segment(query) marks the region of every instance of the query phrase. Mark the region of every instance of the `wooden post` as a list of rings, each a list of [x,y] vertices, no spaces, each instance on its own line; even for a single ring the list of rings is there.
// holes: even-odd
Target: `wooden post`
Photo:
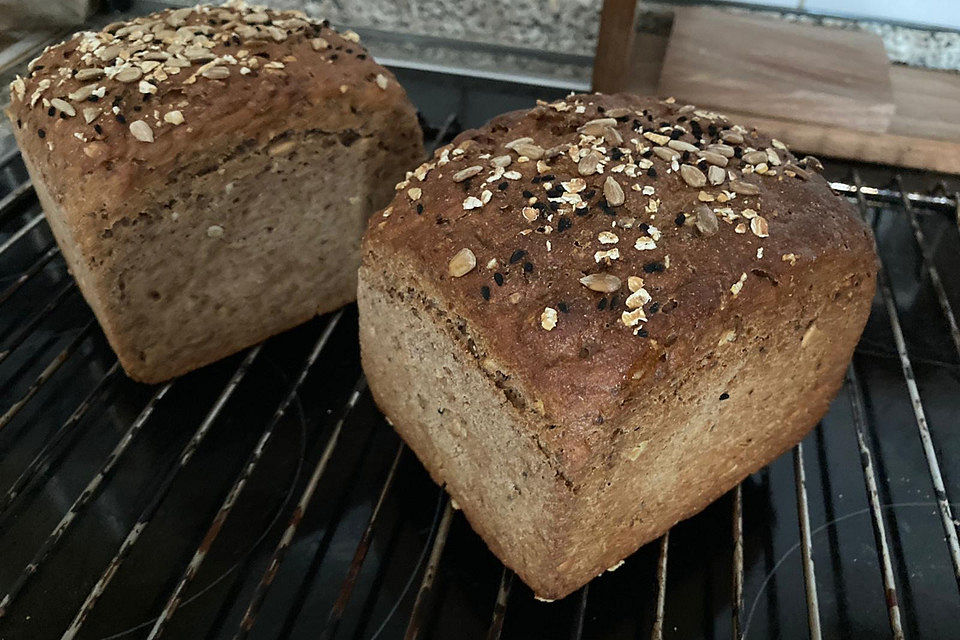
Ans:
[[[624,90],[634,39],[634,23],[637,0],[604,0],[600,18],[600,27],[593,70],[592,87],[594,92],[613,93]]]

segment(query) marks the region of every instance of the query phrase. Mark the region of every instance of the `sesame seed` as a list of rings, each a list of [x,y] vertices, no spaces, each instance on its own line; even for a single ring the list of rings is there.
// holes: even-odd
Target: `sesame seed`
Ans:
[[[448,265],[448,272],[450,276],[459,278],[465,275],[474,269],[478,263],[475,254],[468,248],[463,248],[453,256]]]
[[[589,274],[579,279],[580,283],[589,289],[593,291],[609,293],[616,291],[621,287],[621,279],[611,274],[601,273],[596,274]]]

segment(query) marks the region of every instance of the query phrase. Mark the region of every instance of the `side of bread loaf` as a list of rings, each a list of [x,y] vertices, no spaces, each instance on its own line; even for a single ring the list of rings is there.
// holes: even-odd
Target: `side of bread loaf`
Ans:
[[[704,506],[801,439],[823,414],[838,385],[869,311],[876,276],[872,239],[849,205],[833,194],[816,171],[816,160],[799,161],[779,142],[730,123],[722,116],[675,103],[624,96],[577,96],[498,118],[481,129],[465,133],[410,176],[389,208],[369,223],[359,284],[362,358],[375,399],[436,480],[444,484],[493,551],[543,598],[562,597]]]
[[[31,74],[12,83],[9,117],[50,225],[81,288],[128,374],[147,383],[167,379],[222,357],[354,299],[360,239],[370,213],[388,203],[395,182],[422,157],[422,137],[413,108],[393,76],[370,58],[354,33],[340,34],[298,12],[258,9],[237,3],[221,8],[200,7],[170,10],[81,34],[48,50],[31,64]]]

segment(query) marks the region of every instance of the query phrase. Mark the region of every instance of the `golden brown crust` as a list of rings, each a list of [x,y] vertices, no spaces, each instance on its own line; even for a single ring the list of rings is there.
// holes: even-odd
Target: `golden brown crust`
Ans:
[[[194,7],[159,12],[127,22],[110,24],[101,32],[83,32],[47,50],[30,64],[30,75],[12,82],[9,116],[17,129],[20,146],[35,162],[54,195],[75,219],[91,214],[105,226],[137,213],[148,200],[154,181],[161,182],[182,160],[181,153],[203,148],[230,147],[249,139],[261,144],[290,129],[317,128],[332,132],[350,130],[364,135],[371,112],[395,112],[399,118],[413,115],[404,92],[391,74],[372,60],[351,31],[341,34],[297,11],[272,11],[235,2],[223,7]]]
[[[793,282],[816,261],[843,253],[854,256],[855,272],[874,272],[872,240],[850,205],[832,193],[813,160],[799,161],[780,142],[731,124],[722,116],[665,101],[627,96],[583,95],[498,117],[480,129],[466,132],[400,184],[393,205],[371,221],[366,240],[368,256],[394,254],[422,277],[425,290],[439,293],[472,326],[479,350],[496,361],[495,368],[508,375],[547,422],[565,427],[547,433],[593,432],[641,387],[650,390],[676,366],[695,361],[707,341],[701,337],[749,314],[755,297],[772,283]],[[711,174],[721,184],[711,185],[710,165],[727,164]],[[577,441],[565,438],[567,454]]]

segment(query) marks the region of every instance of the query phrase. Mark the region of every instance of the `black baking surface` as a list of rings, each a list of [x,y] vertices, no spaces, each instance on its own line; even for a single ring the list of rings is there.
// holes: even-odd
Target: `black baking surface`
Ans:
[[[339,438],[288,550],[253,620],[251,638],[399,638],[416,625],[422,638],[483,638],[502,620],[502,638],[650,638],[656,622],[660,542],[651,543],[579,592],[557,603],[539,603],[522,583],[511,578],[457,511],[452,515],[432,589],[416,601],[448,504],[409,450],[401,450],[394,475],[389,474],[401,443],[377,411],[360,377],[354,305],[266,341],[188,464],[174,474],[179,455],[249,351],[175,380],[104,481],[0,618],[0,639],[57,638],[63,634],[143,511],[164,491],[153,516],[77,634],[78,638],[145,638],[255,444],[326,328],[332,330],[198,572],[165,630],[166,638],[233,638],[294,508],[339,424]],[[0,413],[14,406],[11,419],[0,419],[0,597],[6,594],[161,386],[141,386],[110,370],[116,361],[57,254],[6,299],[2,293],[54,246],[43,221],[0,255]],[[867,419],[865,433],[873,458],[904,633],[907,638],[960,638],[960,593],[887,310],[878,297],[854,361]],[[892,636],[847,384],[820,425],[802,444],[820,624],[824,638],[884,638]],[[897,197],[867,196],[867,212],[875,230],[948,497],[960,501],[960,359],[906,213]],[[744,583],[740,620],[745,638],[810,638],[793,456],[789,452],[742,484]],[[667,638],[728,638],[733,634],[733,492],[673,530],[669,538],[662,633]],[[422,112],[429,136],[448,138],[497,114],[563,95],[563,91],[398,68],[397,75]],[[957,180],[903,171],[903,190],[926,195],[913,208],[949,302],[960,310],[960,245],[954,196]],[[330,614],[386,479],[393,480],[370,534],[370,546],[337,625]],[[0,246],[41,211],[29,191],[0,212]],[[890,167],[856,166],[864,184],[896,191]],[[14,157],[0,172],[2,198],[27,179],[20,160]],[[19,410],[14,405],[65,348],[65,360]],[[853,185],[851,164],[826,163],[828,179]],[[510,588],[500,621],[494,611],[503,577]],[[68,418],[99,383],[88,409],[78,422]],[[36,472],[12,501],[8,493],[25,471]]]

